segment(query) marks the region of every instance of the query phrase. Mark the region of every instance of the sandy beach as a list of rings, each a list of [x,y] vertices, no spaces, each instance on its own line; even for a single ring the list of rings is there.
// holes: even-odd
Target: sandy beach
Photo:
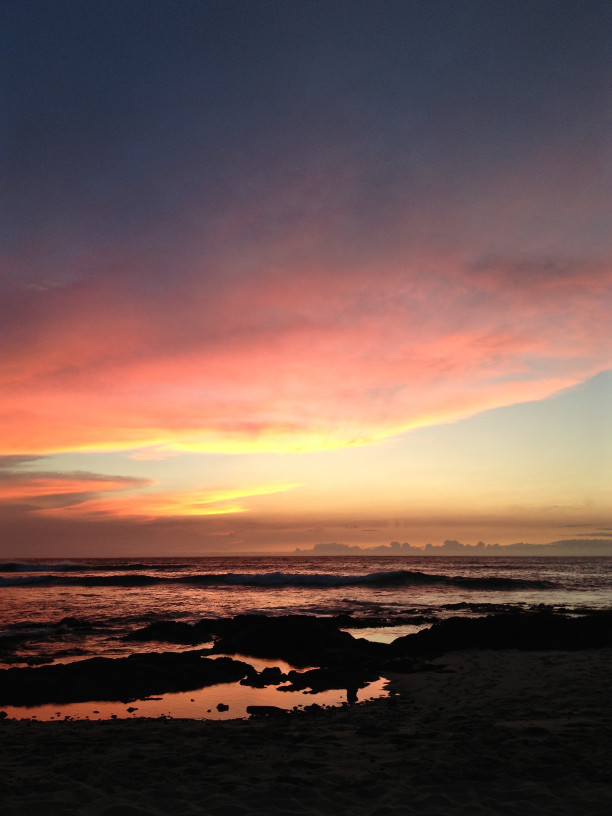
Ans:
[[[612,812],[612,703],[610,695],[612,649],[548,652],[467,650],[433,659],[430,670],[390,677],[390,698],[346,708],[240,721],[137,720],[106,722],[38,722],[5,720],[1,724],[0,752],[2,773],[1,816],[36,814],[79,814],[83,816],[136,816],[140,814],[206,814],[217,816],[248,814],[361,814],[371,816],[410,814],[607,814]]]

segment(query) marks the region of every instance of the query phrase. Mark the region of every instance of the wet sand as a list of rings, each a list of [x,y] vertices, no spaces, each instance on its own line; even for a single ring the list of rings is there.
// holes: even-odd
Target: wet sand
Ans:
[[[146,814],[208,814],[218,816],[311,814],[315,815],[395,816],[445,814],[576,814],[594,816],[612,813],[612,648],[574,652],[459,651],[433,660],[431,670],[391,677],[392,697],[351,707],[244,721],[130,720],[107,722],[19,722],[5,719],[0,725],[0,816],[31,814],[79,814],[83,816],[136,816]]]

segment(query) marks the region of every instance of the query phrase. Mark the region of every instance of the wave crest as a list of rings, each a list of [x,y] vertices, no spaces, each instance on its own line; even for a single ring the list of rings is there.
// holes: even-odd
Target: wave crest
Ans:
[[[157,584],[186,584],[204,586],[251,586],[264,588],[301,587],[346,587],[363,585],[387,587],[434,586],[454,586],[472,589],[508,590],[533,588],[542,589],[553,588],[555,584],[548,581],[489,576],[485,577],[465,576],[455,576],[407,570],[396,570],[370,573],[359,575],[342,575],[327,573],[290,573],[280,572],[258,573],[232,573],[198,574],[171,576],[150,575],[141,573],[104,575],[54,575],[18,576],[0,579],[0,585],[6,586],[29,584],[92,586],[143,586]]]

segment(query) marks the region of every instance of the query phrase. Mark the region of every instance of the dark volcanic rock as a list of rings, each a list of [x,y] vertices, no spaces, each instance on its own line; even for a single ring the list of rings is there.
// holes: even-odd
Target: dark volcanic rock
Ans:
[[[72,702],[94,700],[116,700],[125,702],[151,695],[194,689],[225,682],[236,682],[255,672],[248,664],[223,657],[215,659],[204,658],[197,652],[155,653],[137,654],[115,659],[99,658],[36,668],[13,668],[0,670],[0,704],[13,705],[34,705],[49,702]]]
[[[129,633],[124,640],[139,641],[155,641],[182,644],[194,645],[212,640],[210,632],[197,625],[193,626],[183,622],[169,621],[158,621],[147,626]]]
[[[269,685],[278,685],[288,679],[288,675],[284,674],[279,667],[266,667],[260,672],[252,676],[247,677],[240,681],[241,684],[259,688],[265,687]]]
[[[282,717],[287,716],[288,712],[282,708],[274,706],[254,705],[246,706],[247,713],[255,717],[259,716],[262,717]]]
[[[370,654],[381,654],[377,647],[381,645],[354,638],[350,634],[339,630],[337,624],[330,619],[311,616],[292,616],[270,617],[258,615],[241,615],[227,621],[214,648],[216,653],[238,654],[284,660],[296,666],[317,666],[340,661],[351,655],[366,659]]]
[[[303,672],[292,671],[287,675],[291,685],[280,687],[280,691],[298,691],[309,689],[313,692],[320,692],[335,689],[345,689],[349,692],[364,687],[369,683],[379,679],[380,675],[375,669],[366,667],[349,667],[345,668],[336,667],[334,668],[314,669]]]
[[[430,629],[396,639],[390,646],[395,655],[418,654],[439,654],[451,651],[474,648],[479,649],[571,650],[612,646],[612,611],[606,610],[579,617],[567,617],[546,612],[522,613],[508,613],[472,619],[462,618],[452,618],[433,625]]]
[[[511,612],[476,618],[453,618],[434,624],[430,629],[397,639],[391,644],[373,643],[339,630],[339,623],[346,624],[346,619],[317,618],[313,616],[268,617],[259,615],[244,615],[222,620],[206,619],[192,627],[184,623],[166,622],[155,624],[133,635],[134,639],[164,639],[180,643],[199,643],[216,636],[215,653],[241,654],[286,661],[297,667],[318,667],[311,671],[290,673],[285,677],[279,667],[271,667],[259,673],[246,663],[222,657],[214,659],[202,657],[203,650],[177,653],[145,653],[117,659],[97,658],[60,665],[0,670],[0,704],[17,705],[94,700],[115,700],[128,702],[145,696],[199,688],[217,683],[244,681],[251,685],[276,685],[288,678],[291,689],[346,689],[350,700],[361,687],[388,671],[418,671],[431,656],[462,649],[579,649],[612,646],[612,610],[606,610],[570,617],[545,611],[525,613]]]
[[[133,641],[156,641],[196,645],[216,638],[214,652],[218,654],[240,654],[273,659],[282,659],[297,666],[319,665],[348,660],[353,662],[356,657],[361,660],[369,656],[379,657],[385,647],[353,636],[340,630],[340,624],[347,624],[347,617],[321,618],[300,615],[275,617],[260,615],[240,615],[230,619],[203,619],[193,626],[183,622],[169,621],[159,621],[126,635],[125,639]],[[265,685],[272,682],[266,677]]]
[[[355,618],[347,613],[341,613],[330,618],[331,621],[340,628],[347,629],[379,628],[392,627],[403,625],[414,625],[429,624],[438,620],[434,616],[418,614],[407,614],[387,616],[382,615],[362,617]]]
[[[24,659],[23,663],[24,662],[29,666],[39,666],[52,663],[53,661],[53,657],[47,656],[30,656]]]

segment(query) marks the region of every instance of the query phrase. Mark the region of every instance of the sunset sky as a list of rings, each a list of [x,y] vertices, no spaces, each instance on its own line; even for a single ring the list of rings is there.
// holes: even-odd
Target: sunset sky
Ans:
[[[398,540],[418,545],[445,540],[542,543],[581,536],[612,536],[612,4],[607,0],[174,0],[3,0],[1,16],[0,495],[0,555],[159,555],[288,550],[328,542],[371,546]]]

